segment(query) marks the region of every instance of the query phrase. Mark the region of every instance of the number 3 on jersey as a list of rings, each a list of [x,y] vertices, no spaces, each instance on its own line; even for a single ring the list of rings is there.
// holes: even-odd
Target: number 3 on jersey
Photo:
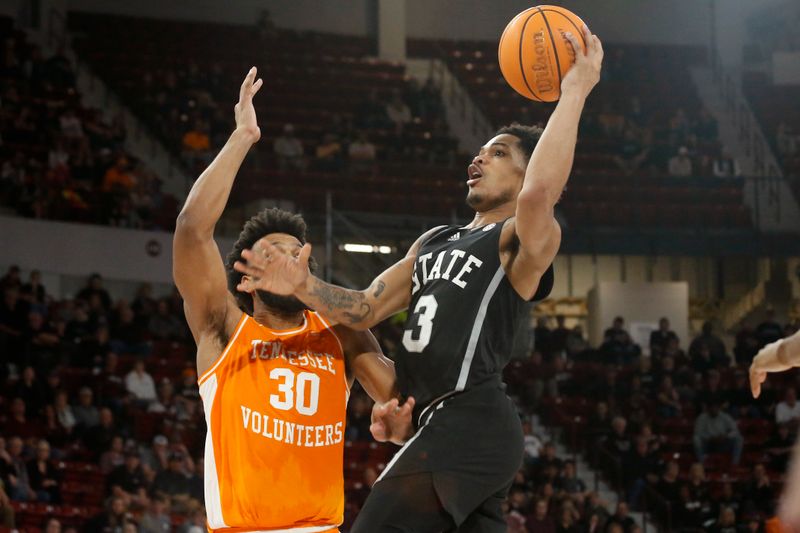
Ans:
[[[408,352],[421,353],[426,347],[430,341],[433,325],[433,320],[437,312],[438,304],[434,295],[425,295],[420,297],[414,310],[414,313],[409,321],[410,324],[416,317],[416,324],[410,329],[405,330],[402,340],[404,346]]]
[[[318,408],[320,381],[319,375],[302,371],[297,376],[295,388],[295,374],[291,369],[281,367],[272,369],[270,373],[270,379],[279,380],[278,387],[279,394],[270,395],[270,403],[274,408],[282,410],[290,410],[293,406],[298,413],[309,416],[315,414]],[[310,385],[310,392],[307,405],[306,402],[306,384]]]

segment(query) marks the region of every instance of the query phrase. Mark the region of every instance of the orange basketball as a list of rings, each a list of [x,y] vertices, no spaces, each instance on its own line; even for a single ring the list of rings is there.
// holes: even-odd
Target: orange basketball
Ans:
[[[586,50],[586,44],[582,30],[584,23],[580,18],[570,11],[561,7],[548,5],[542,5],[530,8],[522,12],[509,22],[500,39],[498,54],[501,72],[512,88],[525,97],[536,101],[551,102],[559,100],[561,92],[561,80],[574,62],[574,51],[562,33],[571,32]]]

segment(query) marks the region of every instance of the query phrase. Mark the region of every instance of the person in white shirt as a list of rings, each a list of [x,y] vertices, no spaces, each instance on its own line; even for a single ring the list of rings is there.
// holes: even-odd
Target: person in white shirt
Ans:
[[[691,176],[693,171],[691,158],[689,157],[688,150],[685,146],[679,148],[677,155],[673,156],[669,161],[668,171],[670,176],[679,177],[686,177]]]
[[[150,403],[156,399],[156,393],[154,381],[151,375],[146,372],[145,368],[144,361],[140,359],[135,364],[133,370],[126,375],[125,380],[125,387],[136,399],[144,403]]]
[[[281,171],[296,170],[305,171],[306,163],[304,156],[304,149],[301,142],[294,134],[294,128],[292,124],[285,124],[282,135],[276,138],[273,144],[273,152],[277,155],[279,168]]]
[[[789,423],[796,428],[799,420],[800,420],[800,403],[797,402],[797,394],[795,388],[790,388],[785,391],[784,400],[777,404],[775,412],[775,420],[777,424]]]

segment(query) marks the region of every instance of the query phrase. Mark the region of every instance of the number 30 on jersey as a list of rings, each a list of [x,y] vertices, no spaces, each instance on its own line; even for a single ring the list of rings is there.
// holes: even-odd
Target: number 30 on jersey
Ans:
[[[411,325],[415,319],[417,321],[411,328],[404,331],[402,342],[408,352],[421,353],[427,346],[430,341],[433,325],[433,321],[437,312],[438,304],[434,295],[425,295],[420,297],[414,309],[414,312],[409,321]]]

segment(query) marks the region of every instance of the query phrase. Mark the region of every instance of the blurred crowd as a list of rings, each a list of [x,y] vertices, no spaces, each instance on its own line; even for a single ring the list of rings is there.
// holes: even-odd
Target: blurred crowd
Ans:
[[[62,52],[45,57],[38,46],[28,43],[22,33],[14,31],[10,19],[0,18],[0,179],[0,205],[21,216],[104,224],[130,228],[168,229],[174,220],[174,199],[161,192],[161,180],[141,162],[126,152],[123,147],[127,132],[121,116],[109,116],[99,110],[85,107],[77,90],[74,69]]]

